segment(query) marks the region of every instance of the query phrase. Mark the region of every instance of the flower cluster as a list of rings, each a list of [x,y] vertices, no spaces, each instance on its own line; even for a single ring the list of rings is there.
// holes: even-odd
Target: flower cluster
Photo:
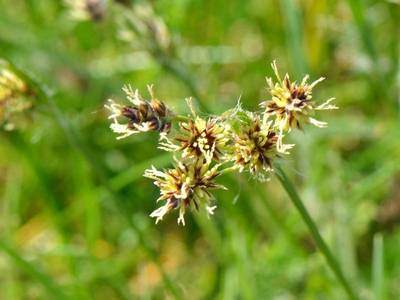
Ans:
[[[211,202],[212,196],[209,191],[211,189],[225,188],[215,183],[214,180],[219,174],[217,170],[218,164],[211,169],[209,164],[198,160],[194,163],[177,161],[175,167],[164,172],[159,171],[153,167],[145,171],[144,176],[155,180],[155,184],[160,188],[161,195],[157,201],[162,200],[166,201],[165,205],[154,211],[150,216],[156,218],[156,223],[163,219],[164,215],[172,209],[178,208],[179,212],[178,224],[180,223],[185,224],[184,215],[187,208],[192,207],[198,210],[200,206],[204,206],[210,215],[217,206],[211,206]]]
[[[165,133],[169,131],[171,125],[170,120],[172,116],[172,113],[163,102],[155,98],[153,91],[151,86],[147,86],[151,97],[151,101],[144,100],[137,89],[133,90],[130,86],[125,86],[123,89],[131,105],[123,105],[118,103],[111,99],[108,100],[109,104],[104,106],[112,112],[109,118],[113,120],[110,128],[116,133],[121,135],[117,139],[125,138],[133,134],[140,132],[157,131]],[[120,119],[124,119],[124,123],[121,123]]]
[[[145,171],[144,176],[153,179],[160,190],[160,196],[157,201],[162,201],[163,205],[154,211],[150,216],[156,218],[156,224],[173,209],[179,211],[178,224],[185,224],[184,217],[187,210],[204,208],[209,215],[213,214],[215,208],[213,195],[209,192],[214,189],[225,189],[214,181],[218,176],[229,171],[248,171],[255,179],[268,180],[274,169],[274,163],[289,152],[294,145],[284,143],[285,136],[294,128],[300,129],[308,123],[321,127],[327,126],[325,122],[318,121],[313,118],[316,110],[336,109],[337,107],[331,104],[333,98],[320,105],[316,105],[312,98],[312,90],[323,77],[308,85],[308,75],[299,84],[290,81],[287,73],[282,81],[274,61],[272,67],[278,82],[274,82],[272,78],[267,79],[271,99],[261,103],[262,111],[252,112],[244,110],[240,104],[219,116],[200,117],[195,111],[189,98],[188,105],[192,113],[186,117],[175,114],[162,102],[155,99],[151,87],[149,89],[152,99],[149,101],[143,100],[138,91],[128,87],[123,88],[132,106],[125,106],[112,101],[106,106],[111,112],[109,118],[113,120],[111,129],[121,135],[116,138],[123,138],[136,133],[154,130],[160,132],[159,149],[174,152],[175,163],[172,168],[162,171],[152,167]],[[122,118],[125,122],[121,123]]]
[[[238,166],[240,172],[247,168],[253,176],[261,180],[267,179],[269,174],[273,169],[273,161],[278,158],[280,154],[288,154],[288,150],[294,146],[292,145],[282,145],[278,146],[278,134],[273,126],[273,122],[267,114],[260,115],[250,112],[243,112],[241,118],[236,120],[240,123],[235,128],[237,128],[236,132],[233,136],[233,146],[234,150],[232,158],[236,166]]]
[[[69,13],[72,18],[78,20],[92,20],[98,22],[104,19],[106,11],[106,0],[64,0],[65,4],[69,7]]]
[[[15,124],[16,120],[21,114],[23,112],[30,108],[32,105],[31,101],[25,97],[29,92],[27,84],[14,72],[4,64],[0,64],[0,126],[6,130],[11,130],[15,128]]]
[[[309,123],[319,127],[324,127],[328,124],[317,120],[312,117],[316,110],[325,110],[338,109],[335,105],[330,104],[335,98],[330,98],[322,104],[317,106],[315,104],[312,100],[312,90],[318,83],[324,80],[323,76],[310,84],[308,84],[309,75],[306,75],[299,85],[295,82],[297,81],[291,82],[288,74],[286,73],[282,81],[275,62],[272,62],[272,68],[278,81],[275,84],[272,78],[267,78],[268,88],[272,98],[259,104],[261,107],[265,108],[265,114],[272,115],[275,117],[275,126],[278,128],[281,135],[285,132],[295,128],[301,129],[304,123]]]

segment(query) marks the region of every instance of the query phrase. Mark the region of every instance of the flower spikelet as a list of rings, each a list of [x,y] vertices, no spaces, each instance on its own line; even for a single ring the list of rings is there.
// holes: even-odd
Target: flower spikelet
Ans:
[[[291,81],[287,73],[282,80],[279,74],[275,61],[271,65],[278,81],[276,84],[272,78],[267,78],[268,89],[273,99],[260,103],[261,107],[265,108],[265,112],[266,114],[275,116],[276,120],[274,125],[279,129],[280,135],[284,132],[294,128],[302,128],[303,123],[310,123],[319,127],[325,127],[328,123],[319,121],[313,118],[315,110],[325,110],[338,109],[335,105],[331,104],[334,98],[329,99],[321,105],[317,106],[312,99],[312,90],[318,83],[324,80],[323,76],[311,83],[308,83],[309,76],[307,75],[304,77],[300,84]]]
[[[164,205],[152,212],[150,216],[156,218],[156,224],[169,212],[174,209],[179,210],[178,224],[185,224],[184,216],[187,209],[194,208],[197,210],[201,207],[205,208],[208,214],[212,214],[216,206],[211,206],[213,197],[209,190],[216,189],[224,189],[224,187],[214,182],[214,180],[219,174],[218,170],[219,164],[211,168],[210,165],[199,160],[199,161],[185,163],[177,161],[175,167],[167,170],[163,172],[158,170],[153,167],[145,171],[144,176],[155,180],[155,185],[160,188],[160,196],[157,201],[165,201]]]
[[[279,139],[277,131],[273,126],[273,120],[268,120],[268,116],[265,115],[261,117],[256,114],[248,112],[241,112],[239,128],[234,135],[234,149],[232,158],[234,162],[238,167],[240,172],[246,169],[259,180],[263,180],[268,179],[269,172],[273,171],[273,160],[277,158],[282,154],[288,154],[288,150],[292,148],[294,145],[283,144],[279,145],[278,141]]]
[[[124,105],[117,103],[113,100],[109,98],[109,104],[104,106],[111,111],[109,118],[113,121],[110,127],[115,133],[120,134],[116,139],[121,139],[140,132],[155,131],[162,133],[168,132],[171,125],[170,120],[172,113],[163,102],[155,98],[151,86],[147,86],[152,99],[149,101],[143,99],[138,90],[134,90],[129,86],[125,86],[123,89],[131,105]],[[121,124],[121,120],[125,120]]]

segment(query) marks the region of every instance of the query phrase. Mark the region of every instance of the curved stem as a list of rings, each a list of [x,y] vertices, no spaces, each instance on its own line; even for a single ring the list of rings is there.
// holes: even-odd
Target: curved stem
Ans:
[[[278,165],[276,168],[276,173],[279,180],[294,205],[300,214],[303,220],[306,224],[316,244],[321,252],[325,258],[329,266],[342,286],[344,288],[350,299],[359,299],[355,292],[344,275],[341,268],[323,239],[315,223],[312,219],[295,188],[282,169]]]
[[[238,170],[238,167],[236,165],[232,165],[234,166],[231,166],[221,170],[219,173],[220,173],[220,175],[233,172]]]

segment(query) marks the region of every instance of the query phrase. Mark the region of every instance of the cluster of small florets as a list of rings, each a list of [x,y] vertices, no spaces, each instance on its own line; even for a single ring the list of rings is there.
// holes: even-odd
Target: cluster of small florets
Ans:
[[[5,65],[0,62],[0,127],[6,130],[10,130],[14,129],[19,121],[21,114],[32,106],[32,102],[26,97],[30,92],[26,83],[18,75]]]
[[[64,0],[65,4],[69,9],[69,14],[73,19],[80,20],[92,20],[97,22],[101,21],[105,17],[107,2],[106,0]]]
[[[225,188],[214,181],[220,175],[229,171],[248,172],[256,179],[267,180],[274,170],[274,162],[288,154],[293,145],[284,143],[285,136],[294,128],[301,129],[306,123],[325,128],[327,123],[315,120],[313,116],[317,110],[336,109],[337,107],[331,104],[333,97],[320,105],[316,105],[312,99],[312,90],[323,78],[307,84],[308,76],[304,77],[301,83],[291,82],[287,73],[281,81],[275,62],[271,65],[279,82],[274,82],[272,78],[267,78],[268,89],[272,98],[259,104],[264,110],[257,112],[246,111],[239,105],[219,116],[200,117],[193,108],[191,99],[187,100],[191,115],[181,116],[174,113],[161,101],[156,99],[150,86],[151,101],[144,100],[137,91],[127,87],[123,89],[132,105],[129,106],[117,103],[113,100],[106,106],[111,112],[109,118],[113,120],[110,128],[120,136],[116,138],[123,138],[139,132],[152,131],[160,132],[159,148],[174,153],[174,168],[161,171],[153,167],[145,171],[144,176],[153,179],[160,190],[160,196],[157,201],[162,201],[163,205],[154,211],[150,216],[156,218],[156,224],[170,211],[175,210],[179,212],[178,223],[185,224],[184,216],[187,210],[203,208],[210,216],[215,210],[215,199],[209,190]]]

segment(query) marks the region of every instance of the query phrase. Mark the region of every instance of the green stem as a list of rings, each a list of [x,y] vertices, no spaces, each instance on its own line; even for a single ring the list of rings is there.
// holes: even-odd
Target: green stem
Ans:
[[[236,165],[232,165],[234,166],[228,167],[224,169],[219,172],[220,174],[220,175],[233,172],[238,170],[238,167]]]
[[[172,121],[183,122],[189,122],[187,121],[191,120],[191,118],[183,115],[176,115],[172,117]]]
[[[345,277],[341,268],[323,239],[315,223],[312,219],[295,188],[292,183],[281,168],[277,165],[276,170],[277,177],[289,196],[292,202],[300,214],[307,226],[317,246],[324,256],[329,266],[334,273],[339,282],[343,287],[348,295],[350,299],[359,299],[355,292]]]

